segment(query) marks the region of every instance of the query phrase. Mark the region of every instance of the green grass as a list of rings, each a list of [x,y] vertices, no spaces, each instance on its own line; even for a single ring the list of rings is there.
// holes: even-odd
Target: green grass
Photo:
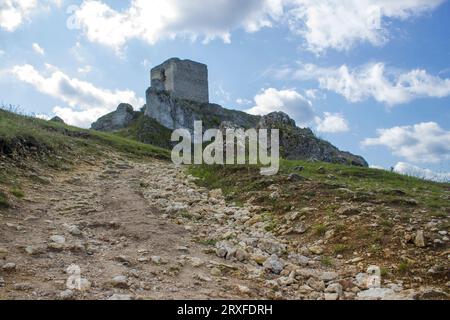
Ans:
[[[165,127],[160,124],[155,120],[146,116],[141,112],[136,114],[136,118],[127,128],[117,131],[116,135],[129,139],[135,140],[146,144],[150,144],[156,146],[167,149],[170,149],[172,145],[171,140],[171,135],[172,131]]]
[[[51,164],[51,158],[57,155],[62,157],[59,162],[65,162],[65,157],[69,157],[75,155],[100,155],[105,151],[111,150],[123,153],[129,156],[142,157],[153,157],[165,159],[169,159],[170,155],[168,150],[128,139],[112,134],[83,129],[57,123],[20,115],[4,110],[0,110],[0,154],[12,155],[24,152],[37,154],[44,157],[48,164]]]
[[[325,225],[321,224],[318,224],[313,227],[315,233],[320,236],[324,236],[327,230],[327,227]]]
[[[201,239],[197,241],[199,242],[197,243],[205,245],[206,246],[215,246],[218,241],[217,239]]]
[[[11,189],[10,192],[13,195],[17,198],[21,199],[25,197],[25,193],[19,188],[17,187],[15,187]]]
[[[0,191],[0,209],[4,208],[8,208],[10,205],[8,201],[7,197],[4,193]]]
[[[139,159],[155,158],[168,160],[170,155],[168,150],[151,145],[142,143],[112,134],[77,128],[63,124],[22,115],[5,110],[0,107],[0,160],[2,167],[0,171],[0,185],[6,188],[12,196],[18,199],[24,198],[25,194],[20,187],[22,178],[25,174],[32,181],[41,184],[51,183],[45,178],[33,173],[37,164],[44,171],[48,168],[59,170],[69,170],[73,165],[84,161],[89,162],[106,158],[112,153],[125,157]],[[6,194],[0,193],[0,208],[6,208],[10,206]]]
[[[290,194],[298,193],[294,200],[299,208],[303,199],[307,200],[316,196],[327,197],[331,200],[338,195],[342,200],[353,201],[384,203],[393,206],[411,208],[421,207],[429,210],[431,215],[447,215],[446,210],[450,210],[449,203],[447,199],[450,189],[450,183],[436,183],[383,170],[319,162],[281,160],[280,170],[277,175],[270,177],[260,176],[258,166],[235,165],[231,166],[216,166],[199,165],[190,167],[190,173],[194,176],[201,178],[199,184],[212,189],[221,188],[226,196],[235,201],[244,201],[253,193],[264,190],[271,184],[278,183]],[[286,176],[291,173],[298,173],[293,169],[299,166],[305,167],[300,174],[308,180],[304,183],[291,183],[286,180]],[[324,167],[327,173],[333,175],[335,179],[330,179],[325,175],[317,173],[319,167]],[[312,190],[303,187],[300,194],[297,189],[309,184],[315,184],[316,188]],[[329,207],[331,214],[337,208],[331,203]],[[270,207],[270,200],[266,198],[262,202]],[[386,228],[391,226],[388,222],[384,222]],[[340,191],[347,188],[350,192]],[[410,199],[414,199],[416,203]]]
[[[335,244],[333,248],[333,253],[337,255],[337,254],[341,254],[346,252],[350,250],[349,246],[344,244]]]
[[[407,262],[401,262],[398,266],[398,271],[401,273],[408,273],[410,271],[411,265]]]
[[[333,259],[327,256],[323,256],[321,260],[322,265],[326,267],[330,267],[333,266],[334,262]]]

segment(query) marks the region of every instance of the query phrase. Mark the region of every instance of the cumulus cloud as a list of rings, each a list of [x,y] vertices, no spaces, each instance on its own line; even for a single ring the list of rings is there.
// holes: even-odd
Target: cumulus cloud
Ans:
[[[380,46],[389,40],[388,21],[393,19],[404,20],[433,10],[446,0],[338,0],[294,0],[286,2],[290,9],[287,13],[289,25],[293,32],[303,37],[306,41],[306,48],[319,54],[330,48],[338,50],[347,50],[351,48],[357,43],[366,42],[376,46]]]
[[[44,56],[45,54],[45,50],[37,43],[33,43],[32,46],[33,50],[38,54]]]
[[[45,120],[49,120],[52,118],[46,114],[36,114],[33,116],[39,119]]]
[[[15,66],[8,71],[20,81],[30,84],[38,91],[67,103],[70,108],[63,108],[59,107],[55,108],[58,115],[70,124],[78,124],[83,123],[83,126],[88,126],[88,124],[96,120],[98,116],[114,110],[120,102],[129,103],[135,107],[139,107],[144,104],[144,100],[140,98],[131,90],[111,90],[97,87],[91,83],[70,77],[55,67],[50,65],[46,66],[46,72],[41,73],[32,66],[27,64],[25,65]]]
[[[450,182],[450,172],[437,172],[427,169],[422,168],[403,162],[398,162],[394,168],[394,172],[410,176],[412,176],[428,180],[439,182]]]
[[[105,108],[91,108],[87,110],[83,110],[79,111],[75,110],[72,108],[65,107],[55,106],[52,111],[56,115],[63,119],[67,123],[71,125],[86,128],[90,127],[91,124],[99,118],[112,110]]]
[[[418,98],[425,97],[442,98],[450,95],[450,79],[446,79],[428,74],[425,70],[419,69],[404,71],[389,70],[382,62],[368,64],[352,69],[345,65],[338,67],[320,67],[313,64],[309,64],[301,65],[297,68],[292,68],[286,67],[279,70],[273,70],[272,74],[279,78],[288,76],[292,78],[302,80],[317,80],[319,84],[320,88],[338,93],[346,98],[349,102],[357,102],[372,98],[379,102],[384,103],[390,106],[406,103]]]
[[[103,1],[85,0],[74,15],[75,25],[79,26],[90,41],[99,43],[119,50],[131,39],[140,39],[152,45],[162,39],[188,38],[193,40],[200,38],[206,42],[218,38],[227,43],[231,41],[231,32],[239,28],[249,32],[256,32],[265,27],[286,26],[296,35],[305,40],[307,49],[319,54],[330,48],[338,50],[347,50],[359,42],[368,42],[374,45],[380,45],[389,40],[388,24],[387,20],[395,19],[404,20],[433,10],[445,0],[342,0],[338,1],[328,0],[230,0],[226,1],[194,0],[189,1],[179,0],[133,0],[129,7],[122,10],[115,10]]]
[[[1,28],[9,32],[13,32],[25,22],[29,20],[33,13],[38,10],[44,8],[44,9],[50,5],[54,5],[61,6],[61,0],[45,0],[41,1],[33,0],[2,0],[0,4],[0,28]]]
[[[376,146],[378,145],[387,147],[396,155],[404,158],[413,163],[436,163],[442,161],[450,160],[450,131],[444,130],[436,122],[429,122],[425,123],[421,123],[410,126],[395,127],[388,129],[377,129],[378,137],[365,139],[362,143],[365,146]]]
[[[293,89],[278,90],[274,88],[268,88],[255,96],[254,100],[256,105],[246,111],[251,114],[258,115],[263,115],[277,111],[281,111],[290,115],[300,125],[306,125],[314,120],[314,110],[310,101],[308,100],[295,90]]]
[[[243,1],[239,0],[217,1],[194,0],[190,1],[178,0],[134,0],[129,7],[121,11],[117,11],[101,1],[84,1],[79,9],[75,13],[75,24],[81,27],[85,35],[90,41],[99,43],[119,50],[131,39],[140,39],[148,43],[153,44],[163,39],[186,38],[194,40],[200,37],[206,42],[219,37],[225,42],[230,42],[230,32],[237,28],[243,28],[249,32],[254,32],[264,27],[270,27],[275,20],[283,13],[282,0],[253,0]]]
[[[93,66],[87,65],[83,67],[80,67],[77,69],[78,73],[85,74],[87,74],[91,72],[92,71],[92,67]]]
[[[348,121],[344,118],[342,114],[336,113],[325,112],[323,118],[317,117],[315,119],[317,127],[317,132],[328,133],[340,133],[350,131]]]

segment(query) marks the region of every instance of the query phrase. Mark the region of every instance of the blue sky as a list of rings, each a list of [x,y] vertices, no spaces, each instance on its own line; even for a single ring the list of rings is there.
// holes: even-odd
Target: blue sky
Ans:
[[[209,68],[211,102],[261,115],[273,111],[285,111],[293,117],[299,125],[311,127],[316,133],[342,149],[364,156],[372,166],[393,167],[400,172],[409,172],[433,178],[450,180],[450,18],[450,2],[443,0],[344,0],[340,1],[284,0],[219,0],[215,1],[197,0],[74,1],[68,0],[5,0],[0,5],[0,100],[6,104],[20,105],[23,111],[44,117],[58,115],[71,124],[86,127],[99,116],[115,109],[119,102],[129,102],[137,109],[144,105],[144,94],[149,84],[149,69],[171,57],[187,58],[206,63]]]

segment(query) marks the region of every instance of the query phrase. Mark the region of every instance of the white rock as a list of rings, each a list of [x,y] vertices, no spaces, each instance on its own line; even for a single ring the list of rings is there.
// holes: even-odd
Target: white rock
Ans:
[[[240,293],[245,294],[249,294],[251,293],[251,289],[246,286],[241,285],[237,285],[237,288]]]
[[[323,252],[323,248],[319,246],[312,246],[308,248],[310,252],[317,255],[321,255]]]
[[[6,257],[7,256],[9,252],[6,248],[2,247],[0,247],[0,259],[2,259]]]
[[[73,298],[74,294],[74,292],[72,290],[68,289],[66,290],[65,290],[59,293],[59,297],[63,300],[69,300]]]
[[[14,263],[7,263],[2,266],[2,270],[6,272],[11,272],[15,270],[16,268],[16,264]]]
[[[108,300],[119,301],[124,301],[133,300],[133,296],[132,295],[124,294],[115,294],[108,298]]]
[[[50,240],[55,243],[60,244],[64,244],[66,240],[64,236],[58,235],[54,235],[50,237]]]
[[[336,293],[340,298],[344,296],[343,289],[342,285],[338,283],[333,283],[328,286],[325,291],[327,293]]]
[[[157,265],[163,264],[162,263],[162,258],[159,256],[153,256],[150,258],[152,262],[153,263]]]
[[[324,300],[331,301],[333,301],[338,300],[339,296],[337,293],[325,293],[324,296]]]
[[[306,283],[308,286],[312,288],[316,291],[321,291],[325,290],[325,284],[323,280],[321,280],[311,277],[311,279],[310,277]]]
[[[82,234],[81,230],[77,227],[79,226],[73,225],[71,225],[67,227],[68,232],[73,235],[76,236],[78,236]]]
[[[128,277],[123,275],[116,275],[118,276],[114,276],[110,282],[113,287],[119,288],[123,288],[125,289],[129,287],[128,282]]]
[[[279,259],[277,255],[275,254],[273,254],[264,262],[263,267],[268,271],[272,272],[276,274],[280,274],[283,270],[285,265],[283,261]]]
[[[414,242],[417,247],[424,247],[426,246],[424,237],[424,233],[423,230],[419,230],[418,232],[417,230],[416,236]]]
[[[329,271],[330,272],[324,272],[320,275],[320,279],[327,282],[334,280],[339,277],[338,273]]]
[[[363,300],[410,300],[413,298],[406,295],[399,293],[397,293],[393,290],[389,288],[370,288],[370,289],[362,291],[357,294],[357,298]]]

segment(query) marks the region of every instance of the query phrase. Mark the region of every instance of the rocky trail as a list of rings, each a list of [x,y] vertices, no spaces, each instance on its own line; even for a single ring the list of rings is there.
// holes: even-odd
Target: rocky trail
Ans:
[[[379,283],[377,266],[373,266],[362,272],[356,261],[344,261],[329,268],[320,263],[320,248],[311,247],[307,253],[291,248],[288,239],[275,237],[259,222],[256,207],[251,205],[237,206],[225,202],[220,190],[209,190],[196,186],[193,177],[186,174],[184,169],[163,161],[139,161],[125,160],[114,154],[110,160],[78,166],[75,170],[56,173],[48,177],[50,183],[46,186],[30,184],[24,187],[26,197],[19,207],[6,210],[0,217],[0,299],[272,299],[409,299],[425,293],[402,289],[402,282]]]

